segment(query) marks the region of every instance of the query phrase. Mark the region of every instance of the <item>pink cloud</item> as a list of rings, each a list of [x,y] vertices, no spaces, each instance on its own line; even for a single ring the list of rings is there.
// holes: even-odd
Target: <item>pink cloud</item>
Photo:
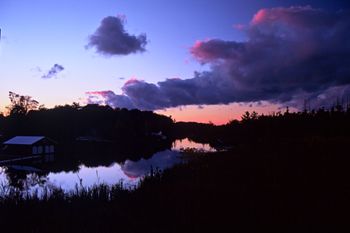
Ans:
[[[205,40],[203,41],[197,40],[193,46],[190,49],[191,54],[198,60],[202,62],[206,62],[212,60],[216,57],[215,53],[207,46],[207,43],[211,40]]]
[[[93,91],[85,92],[86,95],[96,96],[100,96],[105,97],[111,94],[112,93],[114,93],[110,90],[106,90],[108,91]]]
[[[262,9],[260,10],[254,15],[252,20],[251,23],[252,24],[258,24],[264,21],[266,18],[268,14],[267,13],[267,9]]]
[[[222,61],[226,59],[236,59],[238,58],[240,53],[244,48],[243,44],[238,42],[230,41],[224,41],[217,39],[211,39],[213,40],[201,41],[197,41],[194,45],[190,50],[191,54],[199,61],[203,63],[216,62]]]
[[[287,8],[280,7],[268,9],[262,9],[257,12],[253,17],[250,23],[251,26],[261,26],[262,24],[266,24],[272,27],[277,26],[284,24],[284,26],[305,27],[315,26],[321,24],[326,21],[327,21],[330,14],[328,14],[324,11],[317,9],[312,8],[309,6],[295,6]],[[319,20],[315,19],[319,18]]]
[[[143,81],[136,78],[137,77],[133,77],[131,78],[124,83],[124,87],[127,86],[137,84]]]

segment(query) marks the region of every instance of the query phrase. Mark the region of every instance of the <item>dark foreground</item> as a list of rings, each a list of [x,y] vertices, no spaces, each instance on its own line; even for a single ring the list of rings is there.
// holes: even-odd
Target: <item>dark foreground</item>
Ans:
[[[82,189],[68,196],[58,191],[42,200],[34,198],[24,200],[15,196],[0,201],[0,232],[150,232],[298,232],[342,232],[350,230],[350,173],[349,140],[345,138],[315,138],[302,139],[281,139],[267,140],[238,146],[231,151],[211,154],[197,154],[189,163],[177,166],[162,173],[154,172],[142,182],[139,189],[132,191],[125,190],[119,184],[111,188],[102,185],[91,190]]]

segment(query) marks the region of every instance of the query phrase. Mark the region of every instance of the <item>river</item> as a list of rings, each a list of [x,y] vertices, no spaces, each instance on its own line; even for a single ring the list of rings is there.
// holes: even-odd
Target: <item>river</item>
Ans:
[[[51,162],[51,164],[45,164],[41,163],[35,164],[13,164],[0,167],[0,195],[6,195],[9,191],[11,187],[24,192],[28,192],[32,193],[36,192],[40,193],[45,189],[51,190],[55,188],[60,188],[66,192],[70,192],[82,187],[87,188],[100,184],[112,185],[117,183],[122,182],[125,187],[132,188],[136,187],[141,179],[150,172],[151,169],[157,169],[162,170],[182,162],[181,155],[183,150],[188,149],[193,149],[208,152],[212,152],[216,150],[208,144],[197,143],[186,138],[181,140],[177,140],[172,143],[172,148],[156,152],[150,158],[143,158],[140,156],[139,160],[127,159],[121,162],[112,161],[109,165],[94,163],[92,167],[90,162],[82,162],[76,167],[72,166],[71,168],[67,167],[60,169],[60,164],[55,164],[56,161]]]

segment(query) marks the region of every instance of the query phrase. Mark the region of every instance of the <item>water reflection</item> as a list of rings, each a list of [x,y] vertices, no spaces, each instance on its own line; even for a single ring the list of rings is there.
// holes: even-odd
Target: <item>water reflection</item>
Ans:
[[[0,167],[0,195],[8,195],[12,191],[22,191],[25,193],[33,193],[37,190],[42,190],[47,187],[54,186],[48,182],[48,178],[42,173],[38,173],[34,172],[29,173],[28,171],[16,171],[10,168],[6,167]]]
[[[216,151],[208,145],[210,144],[200,144],[186,139],[174,141],[172,148],[156,152],[149,158],[145,159],[140,156],[137,161],[134,155],[121,162],[108,162],[106,166],[106,161],[101,158],[104,156],[97,156],[101,157],[100,162],[95,156],[93,162],[88,159],[79,160],[81,165],[73,165],[78,161],[69,160],[65,159],[60,161],[58,158],[55,162],[49,164],[41,163],[20,165],[16,164],[0,167],[0,195],[6,194],[6,187],[12,187],[25,192],[35,192],[35,190],[39,193],[44,189],[52,189],[56,187],[60,187],[67,192],[74,190],[78,187],[90,187],[96,184],[106,184],[111,185],[123,181],[123,184],[128,187],[135,187],[141,178],[150,172],[151,169],[158,169],[163,170],[181,162],[181,150],[188,148],[192,148],[197,150],[210,151]],[[111,161],[110,156],[106,160]]]
[[[121,170],[125,173],[124,174],[130,178],[138,178],[143,176],[148,173],[151,169],[158,169],[162,170],[170,167],[177,163],[181,162],[181,160],[179,156],[179,152],[170,150],[165,150],[167,151],[158,152],[153,155],[154,156],[149,159],[143,159],[143,158],[138,161],[135,162],[130,160],[126,160],[121,166]]]
[[[87,167],[84,165],[79,166],[79,170],[74,172],[49,173],[47,177],[50,182],[61,188],[65,190],[70,190],[74,189],[76,185],[85,187],[89,187],[95,184],[102,184],[100,183],[111,185],[116,183],[122,180],[126,185],[131,186],[137,184],[138,180],[132,179],[126,175],[122,170],[120,164],[115,163],[110,166],[106,167],[105,166],[91,167]]]
[[[175,150],[179,151],[189,149],[193,149],[205,152],[214,152],[217,150],[208,144],[204,143],[199,143],[189,140],[191,139],[186,138],[184,139],[177,140],[173,142],[172,149]]]

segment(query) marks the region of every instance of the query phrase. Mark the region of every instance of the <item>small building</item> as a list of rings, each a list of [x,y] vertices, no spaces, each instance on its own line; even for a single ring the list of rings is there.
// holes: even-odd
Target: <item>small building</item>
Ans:
[[[16,136],[4,142],[2,147],[3,153],[8,154],[6,155],[26,156],[43,155],[54,154],[56,142],[46,137],[42,136]]]

